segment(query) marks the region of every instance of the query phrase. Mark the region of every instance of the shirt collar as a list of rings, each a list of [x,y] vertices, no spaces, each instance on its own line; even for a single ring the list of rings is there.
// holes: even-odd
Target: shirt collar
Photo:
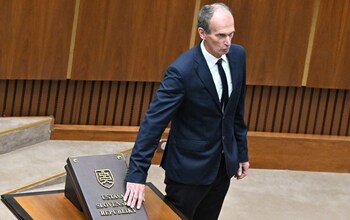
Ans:
[[[204,41],[203,39],[200,45],[203,55],[208,65],[209,69],[210,69],[214,66],[215,66],[217,62],[220,58],[217,58],[211,54],[207,51],[204,45]],[[228,60],[226,54],[221,57],[222,58],[224,62],[228,62]]]

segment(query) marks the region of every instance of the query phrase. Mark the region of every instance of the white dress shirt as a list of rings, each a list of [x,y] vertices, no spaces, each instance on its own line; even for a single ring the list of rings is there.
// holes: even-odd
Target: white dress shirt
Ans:
[[[217,58],[209,53],[206,49],[204,45],[204,41],[202,41],[200,46],[205,59],[211,73],[216,89],[218,95],[219,101],[221,101],[222,93],[223,88],[222,87],[221,76],[220,78],[218,67],[216,63],[220,58]],[[230,95],[232,91],[232,81],[231,74],[227,57],[228,56],[224,55],[221,57],[223,59],[222,64],[227,79],[229,96],[231,96]]]

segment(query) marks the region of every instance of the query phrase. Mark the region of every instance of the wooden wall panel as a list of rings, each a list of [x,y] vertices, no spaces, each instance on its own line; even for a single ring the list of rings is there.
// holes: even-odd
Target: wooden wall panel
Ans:
[[[350,51],[350,1],[348,0],[339,1],[329,0],[320,0],[320,6],[314,39],[307,83],[307,86],[312,87],[327,88],[350,89],[349,71],[350,67],[350,62],[347,62]]]
[[[66,78],[73,19],[75,1],[69,0],[53,0],[49,1],[45,0],[0,0],[0,79],[64,79]]]
[[[228,5],[233,9],[235,16],[235,23],[236,33],[233,42],[241,44],[246,48],[247,54],[247,85],[256,85],[301,86],[304,67],[312,18],[314,4],[314,0],[297,1],[291,0],[268,1],[260,0],[231,0]]]
[[[90,81],[80,81],[70,80],[62,81],[0,80],[0,104],[2,116],[54,116],[56,124],[89,125],[139,126],[143,119],[145,113],[158,88],[160,83],[136,82]],[[317,88],[295,87],[247,86],[245,113],[245,118],[250,131],[286,133],[350,136],[350,90],[321,89]]]
[[[72,79],[87,80],[109,80],[132,81],[160,81],[164,73],[165,68],[179,55],[189,48],[195,1],[180,0],[174,1],[152,0],[137,1],[111,0],[99,1],[101,0],[81,0],[79,14],[72,72]]]

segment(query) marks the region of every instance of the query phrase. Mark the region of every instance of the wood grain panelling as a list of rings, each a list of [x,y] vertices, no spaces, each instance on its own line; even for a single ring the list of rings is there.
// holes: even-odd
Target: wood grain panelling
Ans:
[[[49,1],[45,0],[0,0],[0,79],[66,79],[69,52],[71,33],[72,29],[75,1],[71,0],[53,0]]]
[[[0,104],[2,116],[54,116],[56,124],[79,125],[98,125],[139,126],[159,86],[159,83],[141,82],[90,81],[82,81],[68,80],[62,81],[0,80]],[[308,134],[335,135],[350,136],[350,90],[321,89],[317,88],[295,87],[248,86],[247,87],[245,113],[246,121],[250,131]]]
[[[72,71],[72,79],[85,80],[108,80],[131,81],[160,81],[164,73],[166,67],[178,56],[189,48],[195,1],[181,0],[174,1],[152,0],[145,0],[141,1],[135,0],[126,1],[122,0],[81,0],[78,21]]]
[[[236,33],[233,42],[243,45],[246,49],[247,53],[247,84],[254,85],[298,86],[301,86],[310,30],[314,3],[314,0],[297,1],[293,0],[265,1],[263,0],[233,0],[228,3],[234,12]]]
[[[350,51],[350,1],[348,0],[339,1],[329,0],[320,0],[320,6],[311,58],[308,78],[307,82],[307,86],[312,87],[327,88],[350,89],[350,79],[349,81],[350,73],[350,61],[348,63]]]

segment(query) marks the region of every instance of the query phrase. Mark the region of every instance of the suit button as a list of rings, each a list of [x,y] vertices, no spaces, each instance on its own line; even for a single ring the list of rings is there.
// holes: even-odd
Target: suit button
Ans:
[[[226,139],[225,138],[225,136],[222,136],[222,140]]]

